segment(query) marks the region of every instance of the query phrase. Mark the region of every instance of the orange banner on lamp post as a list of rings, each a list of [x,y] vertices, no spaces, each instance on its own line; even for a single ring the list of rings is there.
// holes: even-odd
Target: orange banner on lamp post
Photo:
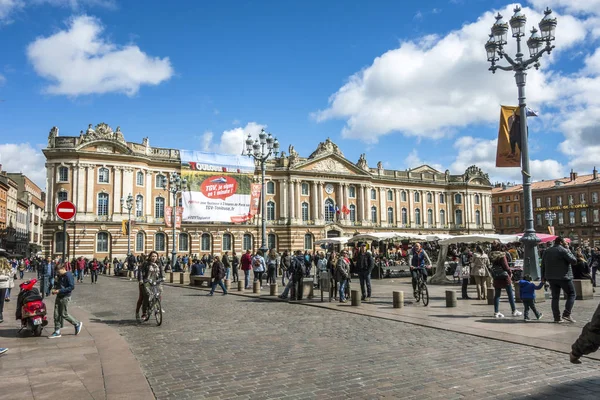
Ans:
[[[521,167],[521,138],[520,115],[520,111],[519,107],[513,106],[501,106],[499,128],[497,146],[496,167]]]

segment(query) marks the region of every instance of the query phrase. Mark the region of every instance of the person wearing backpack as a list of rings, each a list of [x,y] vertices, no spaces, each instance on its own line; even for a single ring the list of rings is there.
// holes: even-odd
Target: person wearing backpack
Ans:
[[[257,254],[253,257],[252,262],[252,266],[254,274],[254,282],[260,281],[260,287],[262,290],[263,286],[262,278],[266,268],[265,260],[263,257],[260,253],[261,252],[257,252]]]
[[[472,299],[468,295],[468,286],[471,274],[471,255],[469,249],[466,247],[463,249],[459,258],[460,263],[457,268],[458,272],[458,275],[462,282],[462,296],[461,296],[463,300],[468,300]]]
[[[490,260],[481,247],[482,246],[477,245],[475,253],[473,255],[471,266],[471,274],[474,278],[477,289],[477,300],[486,300],[487,292],[487,287],[486,282],[489,275]]]
[[[516,309],[511,277],[512,274],[507,261],[505,252],[495,245],[490,255],[492,266],[491,264],[491,269],[493,281],[493,286],[495,290],[494,305],[494,318],[504,318],[503,314],[499,312],[500,297],[503,288],[507,293],[513,316],[520,316],[523,314]]]
[[[290,256],[290,265],[288,269],[288,274],[289,280],[283,292],[278,298],[287,299],[289,292],[291,300],[301,299],[302,289],[302,280],[304,276],[304,257],[301,250],[298,250],[295,256]]]

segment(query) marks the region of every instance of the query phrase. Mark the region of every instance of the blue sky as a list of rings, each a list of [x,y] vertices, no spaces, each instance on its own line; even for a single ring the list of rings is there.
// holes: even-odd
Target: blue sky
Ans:
[[[245,135],[264,127],[278,137],[285,151],[290,143],[305,157],[321,142],[329,136],[353,162],[364,151],[371,166],[382,160],[386,168],[406,169],[425,163],[460,174],[469,164],[478,164],[496,180],[519,180],[519,169],[494,169],[499,104],[516,104],[516,87],[511,73],[488,73],[484,47],[494,12],[501,10],[507,20],[515,3],[494,0],[410,1],[214,1],[157,1],[93,0],[0,0],[0,158],[4,169],[20,169],[44,186],[43,157],[40,152],[51,126],[59,126],[61,135],[76,135],[90,123],[104,122],[121,128],[127,140],[139,142],[147,135],[154,146],[236,153]],[[523,3],[530,27],[538,22],[545,5],[553,6],[559,19],[555,52],[542,60],[542,70],[529,73],[528,92],[532,107],[541,111],[540,118],[530,120],[533,176],[536,180],[562,176],[572,167],[583,173],[591,170],[600,147],[599,119],[600,51],[597,55],[599,0],[533,0]]]

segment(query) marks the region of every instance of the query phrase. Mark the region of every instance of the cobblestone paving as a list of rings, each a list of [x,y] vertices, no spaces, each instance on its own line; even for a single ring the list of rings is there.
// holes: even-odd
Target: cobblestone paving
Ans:
[[[98,285],[78,284],[73,303],[98,316],[99,321],[113,325],[128,341],[158,399],[479,399],[488,398],[511,399],[529,398],[544,399],[600,399],[600,363],[590,360],[579,366],[569,365],[567,355],[508,343],[385,320],[297,305],[251,299],[234,295],[207,297],[206,292],[166,286],[164,292],[165,319],[161,328],[149,323],[138,326],[132,318],[138,291],[136,283],[114,278],[101,277]]]

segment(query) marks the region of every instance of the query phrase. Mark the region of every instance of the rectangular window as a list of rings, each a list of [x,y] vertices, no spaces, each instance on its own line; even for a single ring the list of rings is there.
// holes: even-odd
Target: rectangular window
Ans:
[[[571,224],[575,224],[576,220],[575,219],[575,213],[576,212],[572,211],[570,212],[569,213],[569,223]]]
[[[499,205],[501,206],[498,206],[498,211],[500,214],[503,213],[503,206]]]
[[[518,227],[519,227],[520,223],[520,219],[519,217],[515,217],[515,226]]]
[[[503,197],[498,197],[497,202],[503,202]]]
[[[106,168],[100,168],[98,174],[98,182],[101,183],[109,183],[109,170]]]
[[[573,197],[572,195],[568,195],[568,205],[573,205],[574,203]]]
[[[137,172],[137,176],[136,181],[137,186],[144,186],[144,176],[143,172],[139,171],[141,172]]]
[[[101,193],[98,195],[97,214],[99,216],[107,216],[108,214],[109,202],[109,195],[105,193]]]
[[[308,183],[302,183],[301,186],[301,194],[304,196],[308,196],[309,194],[309,187]]]
[[[393,201],[393,192],[390,190],[388,190],[387,193],[387,200],[389,201]]]
[[[562,206],[563,204],[562,200],[562,196],[557,196],[556,198],[556,202],[557,206]]]
[[[69,171],[67,167],[60,167],[59,170],[59,182],[68,182],[68,173]]]
[[[592,192],[591,196],[592,198],[592,203],[594,204],[598,203],[598,193],[596,192]]]
[[[506,213],[509,214],[511,213],[511,207],[510,205],[506,205]]]
[[[542,198],[537,198],[535,199],[536,207],[539,208],[542,206],[541,199]]]
[[[587,223],[587,210],[581,210],[580,213],[581,223],[583,224]]]
[[[504,223],[504,222],[503,218],[499,218],[499,227],[503,227]]]
[[[552,201],[551,197],[546,197],[546,205],[547,207],[551,207],[552,205]]]
[[[582,204],[586,202],[586,198],[585,193],[580,193],[580,200],[579,198],[580,204]]]
[[[557,213],[558,220],[558,224],[561,225],[565,224],[564,223],[564,216],[563,212],[558,212],[560,213]]]
[[[519,212],[519,207],[516,203],[514,206],[514,212],[517,213]]]
[[[537,226],[541,226],[543,225],[542,220],[542,215],[540,214],[536,214],[536,222]]]
[[[509,217],[507,217],[506,221],[506,225],[507,227],[511,227],[512,221],[513,220]]]
[[[593,212],[593,222],[598,223],[596,222],[600,222],[600,213],[598,209],[594,209]]]
[[[57,198],[58,202],[67,201],[68,193],[66,191],[62,191],[57,193]]]
[[[353,186],[349,186],[348,189],[348,197],[351,198],[356,198],[356,188]]]

